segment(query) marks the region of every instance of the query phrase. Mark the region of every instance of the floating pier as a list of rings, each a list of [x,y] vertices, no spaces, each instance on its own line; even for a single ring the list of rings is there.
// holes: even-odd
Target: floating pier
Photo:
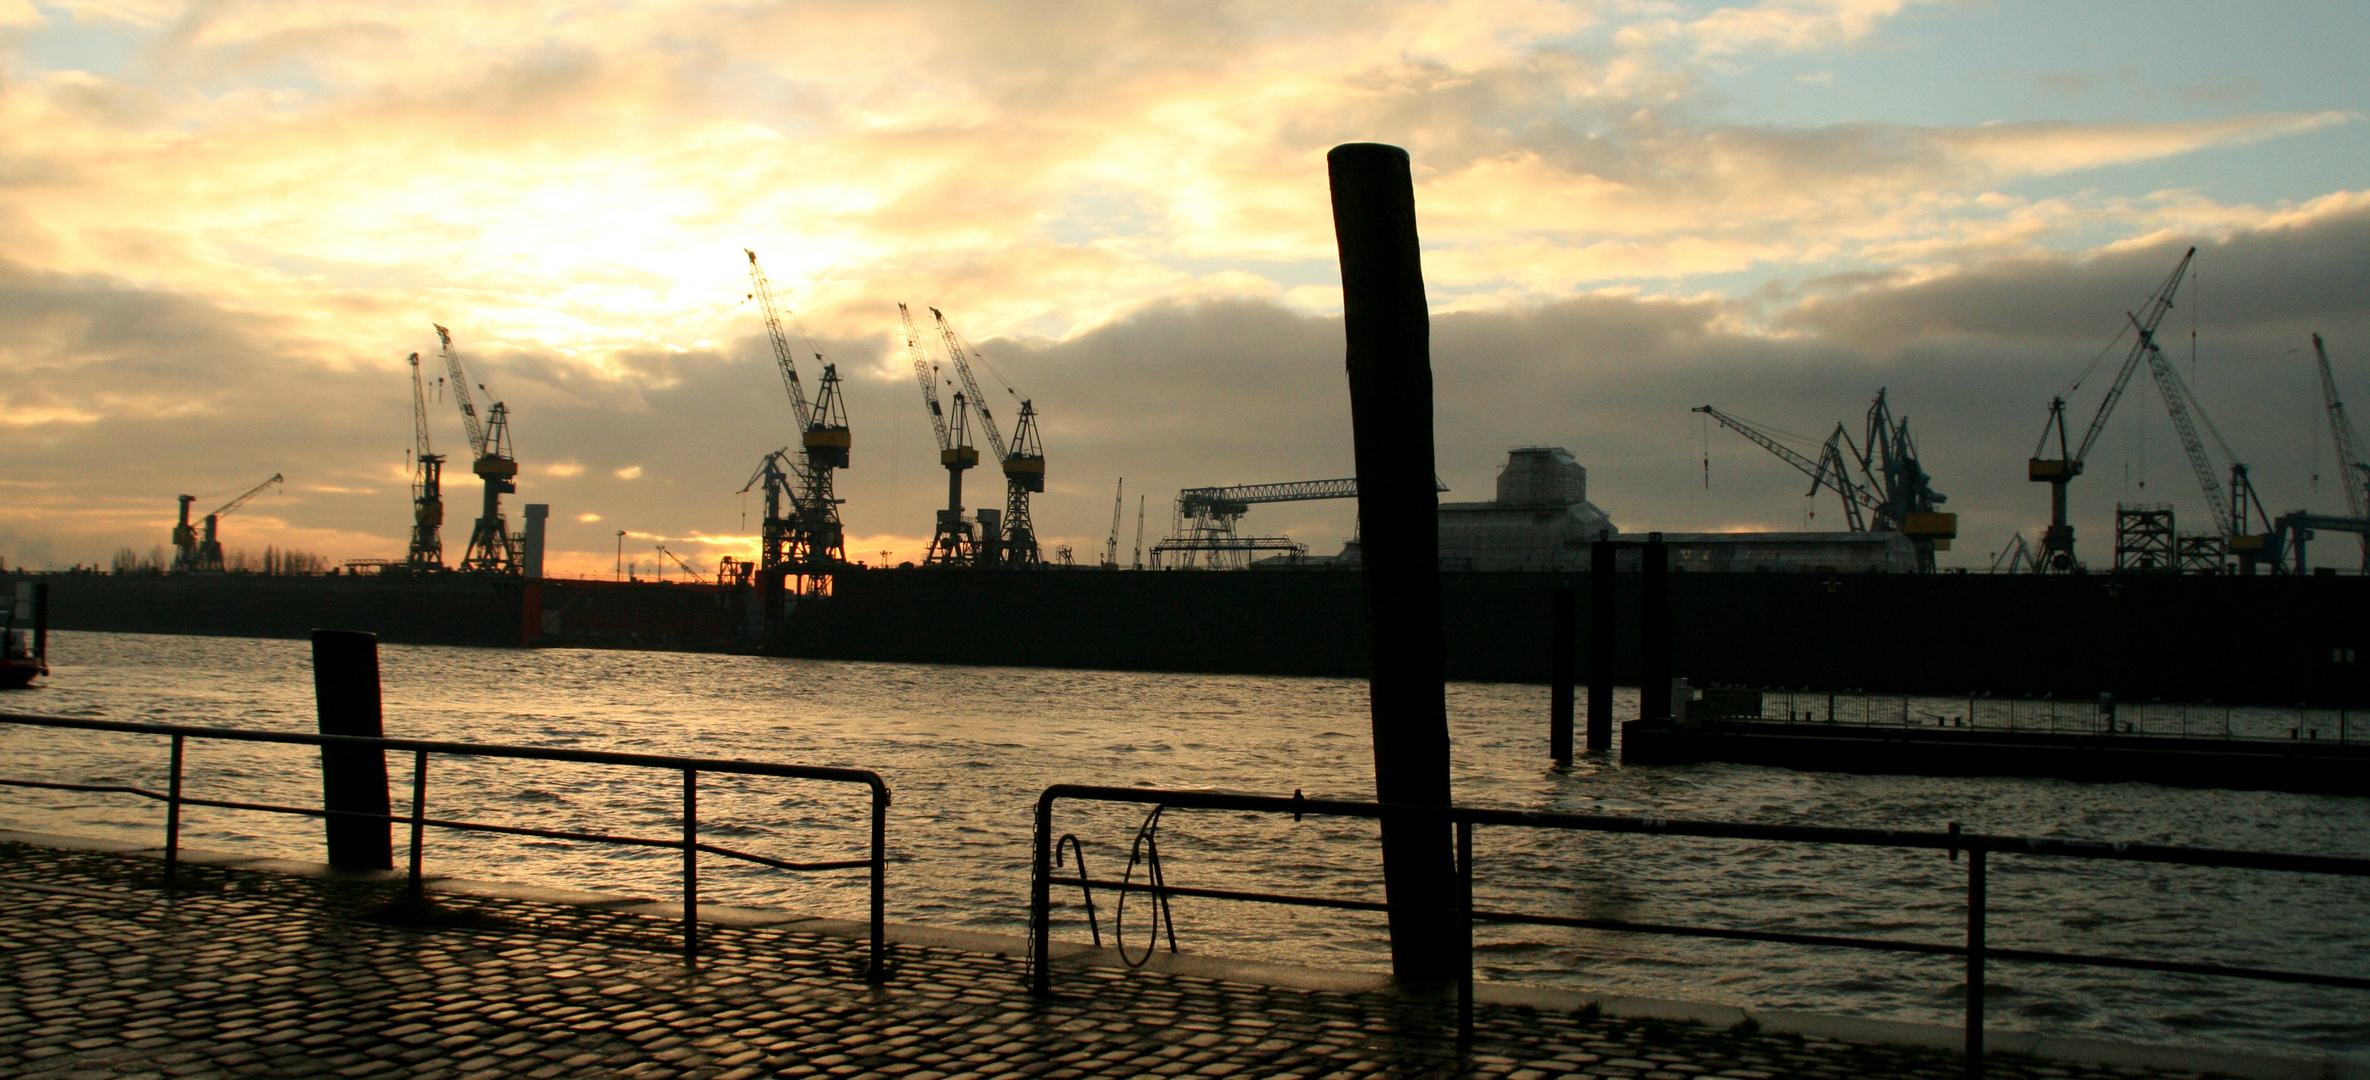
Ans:
[[[2174,786],[2370,796],[2370,743],[2342,741],[2343,731],[2324,731],[2287,740],[2180,736],[2118,732],[2009,731],[1954,727],[1867,726],[1755,719],[1717,719],[1692,726],[1668,721],[1632,721],[1624,725],[1622,759],[1626,764],[1658,765],[1721,762],[1767,765],[1809,771],[1936,776],[2048,777],[2089,782],[2141,782]]]

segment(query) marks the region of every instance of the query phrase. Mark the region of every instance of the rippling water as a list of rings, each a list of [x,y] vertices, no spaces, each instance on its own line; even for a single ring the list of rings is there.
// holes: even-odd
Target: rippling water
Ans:
[[[892,785],[890,918],[1011,933],[1025,930],[1030,821],[1037,792],[1054,782],[1217,788],[1360,799],[1372,797],[1364,683],[1349,680],[951,667],[606,651],[523,651],[384,645],[381,658],[389,735],[874,768]],[[1449,687],[1457,799],[1471,805],[1933,830],[1955,820],[1976,831],[2370,856],[2370,799],[2027,780],[1864,777],[1728,765],[1634,768],[1585,761],[1559,772],[1545,762],[1545,687],[1467,683]],[[1483,829],[1476,838],[1479,904],[1541,912],[1946,941],[1962,933],[1964,868],[1935,853]],[[2000,857],[1991,868],[1991,943],[2370,974],[2370,881]],[[1940,1023],[1961,1017],[1958,963],[1858,952],[1518,927],[1478,931],[1485,978]],[[1989,982],[1996,1027],[2285,1050],[2370,1048],[2370,997],[2356,991],[1994,963]],[[305,642],[62,632],[54,635],[49,687],[0,698],[7,711],[293,730],[313,727],[310,657]],[[1173,811],[1159,834],[1169,883],[1379,897],[1371,824]],[[679,834],[679,777],[630,769],[436,759],[428,798],[431,815],[660,837]],[[795,860],[860,856],[867,822],[860,791],[824,784],[715,776],[702,781],[701,818],[710,841]],[[1372,969],[1388,964],[1378,919],[1353,914],[1178,899],[1181,945],[1211,954]],[[430,838],[430,870],[460,876],[675,896],[676,853],[447,833]],[[0,729],[7,775],[162,785],[166,756],[156,738]],[[251,801],[318,803],[317,756],[297,747],[192,743],[188,792]],[[702,898],[858,918],[863,899],[858,875],[797,876],[707,859]],[[140,799],[0,791],[0,817],[21,827],[158,842],[160,809]],[[319,859],[318,826],[308,819],[199,808],[185,814],[188,845]],[[1058,828],[1080,834],[1097,877],[1120,873],[1139,812],[1068,808]],[[1966,704],[1939,699],[1910,703],[1919,716]],[[2285,729],[2272,715],[2239,720]]]

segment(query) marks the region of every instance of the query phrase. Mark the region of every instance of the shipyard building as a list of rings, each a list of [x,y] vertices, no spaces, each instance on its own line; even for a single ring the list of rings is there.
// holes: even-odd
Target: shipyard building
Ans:
[[[1593,542],[1606,539],[1643,544],[1647,533],[1621,532],[1605,511],[1587,500],[1587,469],[1564,447],[1520,447],[1512,450],[1497,479],[1495,498],[1485,502],[1445,502],[1438,507],[1439,555],[1445,571],[1585,572],[1589,567]],[[1918,556],[1910,538],[1896,531],[1856,532],[1750,532],[1662,533],[1674,572],[1916,573]],[[1289,557],[1262,560],[1261,566],[1354,566],[1360,557],[1354,540],[1337,556],[1295,560]],[[1639,556],[1634,548],[1621,552],[1621,569],[1636,572]]]

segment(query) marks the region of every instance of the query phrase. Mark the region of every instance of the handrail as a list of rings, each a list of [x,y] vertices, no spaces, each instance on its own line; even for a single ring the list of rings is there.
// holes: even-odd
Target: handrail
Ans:
[[[697,957],[698,853],[705,853],[796,872],[869,868],[869,982],[880,983],[886,979],[885,902],[885,824],[892,793],[877,773],[861,769],[497,744],[232,729],[0,712],[0,724],[169,736],[171,756],[168,791],[160,792],[125,784],[85,784],[0,778],[0,786],[134,795],[167,803],[164,884],[173,887],[179,866],[179,812],[184,805],[406,824],[410,827],[407,887],[415,902],[423,893],[424,832],[430,828],[682,850],[683,949],[687,962]],[[676,840],[433,818],[425,814],[428,758],[431,754],[461,757],[502,758],[618,765],[680,772],[683,777],[683,834]],[[183,793],[184,744],[191,738],[409,752],[414,756],[410,813],[372,813],[193,797]],[[732,849],[698,840],[697,777],[701,772],[816,780],[865,785],[870,799],[870,854],[866,858],[797,862]]]
[[[1206,789],[1188,791],[1056,783],[1041,792],[1036,811],[1030,923],[1032,992],[1050,994],[1051,885],[1146,891],[1162,903],[1175,896],[1366,911],[1391,911],[1390,903],[1307,895],[1093,879],[1081,867],[1078,877],[1055,879],[1050,864],[1054,804],[1060,800],[1148,805],[1156,807],[1281,813],[1374,819],[1409,818],[1455,826],[1457,897],[1441,914],[1473,922],[1512,923],[1963,957],[1966,962],[1965,1058],[1968,1077],[1980,1078],[1983,1053],[1984,969],[1987,959],[2170,972],[2370,990],[2370,978],[2274,969],[2041,950],[1990,948],[1985,936],[1988,853],[2370,877],[2370,859],[2149,844],[2100,842],[1967,833],[1953,823],[1947,832],[1753,824],[1646,816],[1622,816],[1451,806],[1428,806],[1276,796]],[[1473,908],[1472,830],[1477,826],[1627,833],[1946,851],[1954,862],[1965,851],[1968,865],[1965,944],[1554,916]],[[1461,935],[1458,1033],[1463,1041],[1473,1036],[1473,957],[1469,930]]]

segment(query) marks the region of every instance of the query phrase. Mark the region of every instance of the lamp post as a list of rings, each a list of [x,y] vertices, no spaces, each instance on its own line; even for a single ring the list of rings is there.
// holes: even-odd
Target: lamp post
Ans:
[[[615,573],[615,580],[623,581],[622,547],[622,542],[626,534],[626,530],[620,530],[616,533],[617,539],[617,559]]]

